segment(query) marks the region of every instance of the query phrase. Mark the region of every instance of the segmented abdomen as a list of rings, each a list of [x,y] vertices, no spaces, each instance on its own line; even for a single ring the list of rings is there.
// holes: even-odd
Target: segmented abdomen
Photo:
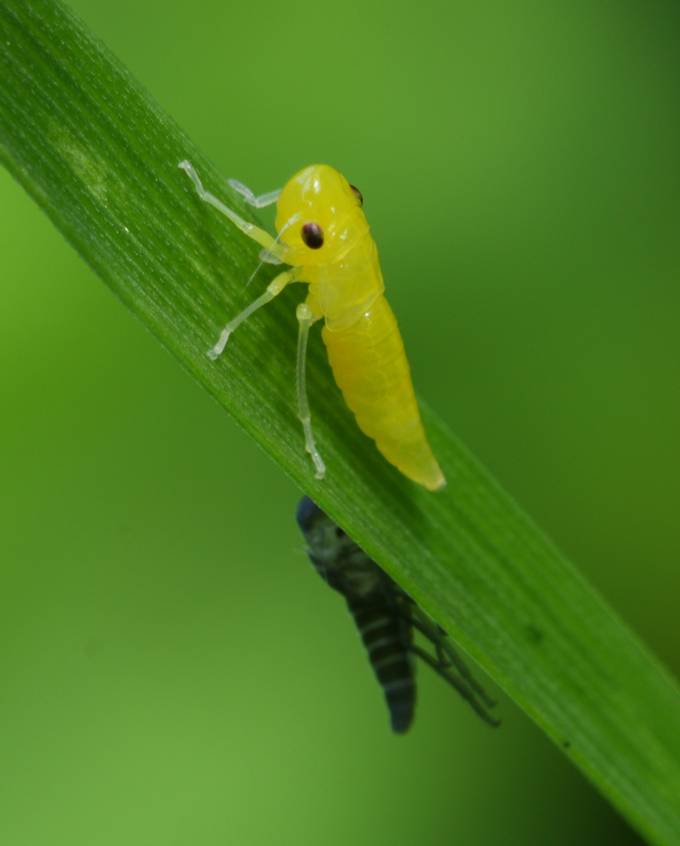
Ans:
[[[408,650],[412,639],[411,625],[395,613],[396,609],[379,594],[365,599],[346,596],[348,606],[355,620],[376,676],[383,690],[390,714],[392,730],[398,733],[406,732],[411,724],[414,713],[416,693],[413,664]]]
[[[343,394],[345,401],[354,414],[362,431],[374,440],[385,458],[407,476],[433,491],[445,485],[445,479],[427,441],[422,424],[411,380],[410,370],[395,317],[384,296],[380,296],[356,323],[347,328],[338,330],[325,326],[322,333],[335,379]]]

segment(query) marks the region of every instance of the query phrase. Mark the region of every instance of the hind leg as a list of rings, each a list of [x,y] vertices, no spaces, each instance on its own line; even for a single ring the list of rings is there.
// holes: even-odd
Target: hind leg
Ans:
[[[326,468],[316,445],[311,424],[311,418],[306,387],[306,358],[309,329],[316,319],[312,310],[307,303],[303,303],[298,306],[296,313],[299,326],[297,361],[297,389],[298,415],[303,427],[305,442],[305,449],[310,456],[314,465],[316,479],[324,479]]]

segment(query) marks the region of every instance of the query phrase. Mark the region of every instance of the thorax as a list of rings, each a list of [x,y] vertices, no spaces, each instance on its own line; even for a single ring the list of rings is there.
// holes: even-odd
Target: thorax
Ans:
[[[309,303],[315,313],[324,318],[329,329],[344,329],[356,322],[384,290],[384,285],[376,245],[368,232],[347,250],[340,259],[332,263],[299,268],[299,278],[310,285]]]

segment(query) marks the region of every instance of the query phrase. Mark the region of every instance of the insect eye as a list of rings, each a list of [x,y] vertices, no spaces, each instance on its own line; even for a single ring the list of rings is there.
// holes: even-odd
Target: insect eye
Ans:
[[[311,249],[318,249],[324,244],[324,237],[322,228],[316,223],[310,222],[303,225],[301,232],[301,236],[304,243]]]
[[[360,190],[355,186],[350,184],[350,188],[354,194],[360,206],[363,206],[363,196]]]

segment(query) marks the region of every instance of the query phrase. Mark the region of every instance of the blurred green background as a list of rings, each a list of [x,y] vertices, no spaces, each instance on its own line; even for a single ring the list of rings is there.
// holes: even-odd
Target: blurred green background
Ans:
[[[298,491],[119,304],[4,171],[0,186],[3,278],[0,329],[2,591],[0,597],[0,842],[13,846],[143,846],[237,844],[624,844],[641,842],[527,719],[501,695],[502,728],[489,732],[444,685],[423,670],[417,723],[405,739],[390,736],[386,710],[342,601],[325,588],[307,563],[293,518]],[[672,2],[567,2],[371,4],[233,4],[77,0],[71,5],[224,171],[264,192],[312,160],[332,162],[362,189],[419,390],[669,666],[680,670],[678,480],[680,313],[680,99],[678,95],[680,12]]]

